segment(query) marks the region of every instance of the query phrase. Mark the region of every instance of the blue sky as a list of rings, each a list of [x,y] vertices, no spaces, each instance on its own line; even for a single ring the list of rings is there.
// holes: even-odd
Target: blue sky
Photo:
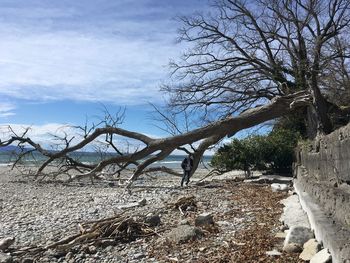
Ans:
[[[177,28],[181,25],[173,18],[178,15],[184,15],[209,8],[206,0],[38,0],[0,0],[0,125],[4,126],[10,124],[14,127],[31,126],[37,130],[38,139],[44,131],[53,132],[64,124],[80,125],[84,123],[86,118],[102,114],[102,104],[110,110],[126,107],[126,119],[122,127],[156,136],[164,136],[163,132],[156,128],[149,117],[150,103],[158,104],[162,102],[162,95],[159,91],[160,84],[168,78],[169,70],[167,66],[170,59],[179,57],[185,46],[176,43]]]

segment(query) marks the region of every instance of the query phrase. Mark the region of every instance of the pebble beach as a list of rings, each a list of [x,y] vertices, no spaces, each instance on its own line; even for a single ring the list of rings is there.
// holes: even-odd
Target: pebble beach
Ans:
[[[0,172],[0,239],[12,237],[16,240],[7,251],[3,252],[2,256],[12,262],[163,262],[240,262],[244,259],[248,262],[299,262],[293,255],[270,256],[265,253],[280,245],[274,236],[281,224],[279,218],[283,207],[278,201],[286,197],[287,193],[273,193],[269,186],[243,183],[236,178],[243,173],[237,172],[200,181],[207,171],[198,171],[188,186],[183,188],[179,186],[180,178],[169,176],[146,176],[140,180],[128,191],[118,182],[96,182],[92,185],[89,181],[73,182],[68,184],[49,182],[37,182],[24,178],[8,167],[3,165]],[[147,237],[137,238],[129,242],[115,242],[98,246],[82,244],[69,251],[59,252],[53,249],[48,249],[37,255],[25,254],[18,256],[14,252],[26,247],[37,246],[45,247],[65,237],[79,232],[80,223],[110,218],[123,213],[131,217],[156,216],[159,220],[152,230],[158,234]],[[178,209],[173,205],[178,199],[192,196],[196,202],[184,210]],[[195,226],[198,216],[203,214],[210,215],[212,221],[210,227]]]

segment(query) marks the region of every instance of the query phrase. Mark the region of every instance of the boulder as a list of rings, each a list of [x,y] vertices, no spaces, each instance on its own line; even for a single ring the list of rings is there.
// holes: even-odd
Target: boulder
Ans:
[[[199,228],[187,225],[179,225],[179,226],[173,229],[168,233],[165,236],[168,240],[177,243],[183,243],[191,240],[195,240],[199,238],[203,235],[203,233]]]
[[[0,240],[0,251],[4,251],[5,250],[15,242],[15,238],[13,237],[6,237],[8,238],[4,238]]]
[[[323,249],[317,253],[311,258],[310,263],[327,263],[331,262],[332,258],[330,253],[329,252],[327,248],[326,248],[324,249]]]
[[[197,226],[201,226],[210,225],[214,224],[214,222],[212,214],[208,213],[202,213],[204,214],[200,214],[195,220],[195,225]]]
[[[303,246],[303,250],[299,257],[301,259],[305,261],[310,261],[313,256],[320,251],[321,245],[314,239],[309,239]]]
[[[303,245],[303,244],[314,237],[313,231],[309,228],[300,226],[294,226],[292,227],[291,227],[288,233],[284,242],[284,246],[291,243],[295,243],[299,245],[301,248]]]
[[[294,243],[289,243],[284,245],[283,250],[284,251],[288,253],[300,253],[302,250],[302,246],[301,248],[300,244]]]
[[[160,215],[156,215],[151,214],[147,215],[144,221],[147,224],[152,227],[154,227],[160,225],[161,221],[160,217],[158,216]]]

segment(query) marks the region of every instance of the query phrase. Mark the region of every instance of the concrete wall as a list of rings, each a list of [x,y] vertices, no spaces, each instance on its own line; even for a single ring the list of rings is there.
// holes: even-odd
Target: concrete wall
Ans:
[[[339,180],[343,182],[348,182],[350,185],[350,124],[345,126],[326,136],[321,137],[310,143],[301,144],[298,150],[298,163],[303,165],[306,169],[309,175],[320,181],[336,182]]]
[[[297,158],[294,169],[296,180],[299,190],[309,196],[318,206],[331,223],[338,229],[344,229],[344,231],[349,231],[342,240],[334,240],[334,235],[327,235],[323,233],[322,236],[327,238],[324,242],[330,245],[334,253],[336,253],[337,262],[350,262],[350,173],[350,124],[326,136],[320,137],[312,142],[305,142],[300,144],[296,151]]]

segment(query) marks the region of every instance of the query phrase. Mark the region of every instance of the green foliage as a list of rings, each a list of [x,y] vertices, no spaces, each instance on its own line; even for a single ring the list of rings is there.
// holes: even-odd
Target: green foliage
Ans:
[[[211,165],[217,169],[223,171],[227,171],[237,169],[243,170],[248,172],[252,169],[263,170],[270,170],[276,172],[287,172],[291,171],[293,159],[294,150],[300,137],[299,133],[285,129],[274,129],[269,135],[263,136],[259,135],[251,136],[241,140],[237,139],[233,139],[229,144],[226,144],[219,148],[217,152],[212,158]]]

